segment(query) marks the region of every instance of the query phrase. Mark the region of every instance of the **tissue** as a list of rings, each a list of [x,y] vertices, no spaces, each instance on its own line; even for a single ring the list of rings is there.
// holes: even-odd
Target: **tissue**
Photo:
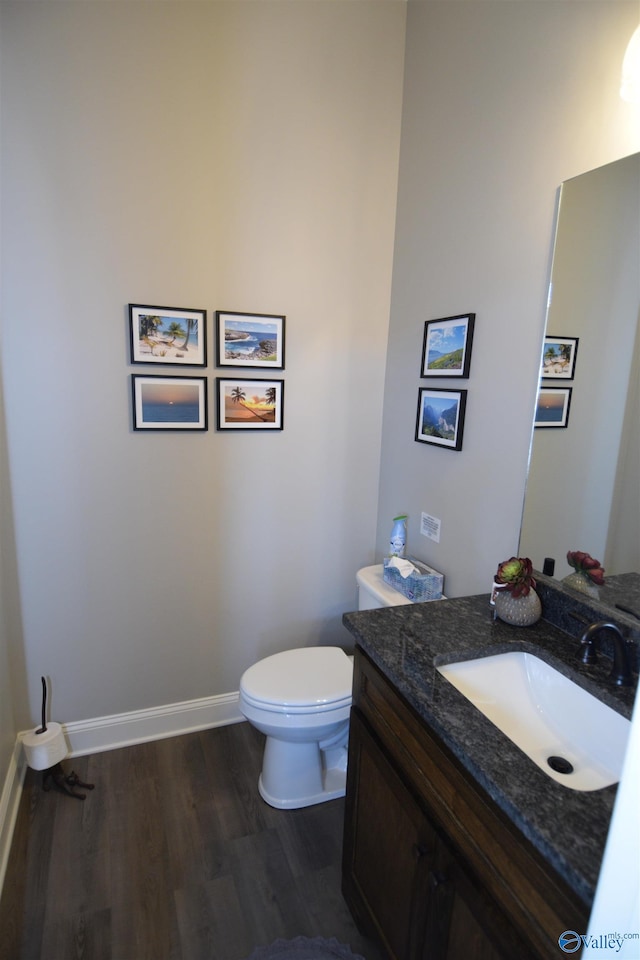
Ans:
[[[397,557],[392,557],[389,561],[388,566],[397,569],[400,575],[405,579],[412,574],[420,575],[420,571],[408,560]]]

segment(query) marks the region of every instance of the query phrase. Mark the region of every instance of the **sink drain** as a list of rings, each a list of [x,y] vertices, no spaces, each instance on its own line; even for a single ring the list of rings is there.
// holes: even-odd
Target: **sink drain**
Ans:
[[[563,774],[571,774],[574,770],[573,765],[565,758],[557,756],[549,756],[547,760],[548,765],[556,772]]]

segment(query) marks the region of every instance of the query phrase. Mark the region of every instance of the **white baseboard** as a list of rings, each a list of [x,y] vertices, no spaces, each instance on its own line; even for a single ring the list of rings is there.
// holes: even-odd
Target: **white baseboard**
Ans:
[[[27,767],[21,743],[16,740],[0,797],[0,893],[2,892],[19,805],[23,783]]]
[[[113,715],[61,724],[68,746],[68,757],[77,757],[184,734],[242,721],[246,718],[239,711],[239,692],[235,692]],[[18,733],[17,750],[22,755],[21,742],[26,732]]]
[[[172,737],[245,720],[239,709],[239,693],[235,692],[114,715],[62,724],[69,748],[69,757],[73,757],[111,750],[144,742]]]

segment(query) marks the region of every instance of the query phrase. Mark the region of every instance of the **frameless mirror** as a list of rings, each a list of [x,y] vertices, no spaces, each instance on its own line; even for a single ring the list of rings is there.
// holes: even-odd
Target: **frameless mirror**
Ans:
[[[558,417],[552,425],[536,426],[534,430],[519,549],[540,571],[545,556],[556,559],[555,578],[561,578],[571,571],[566,561],[567,550],[582,550],[601,560],[608,575],[640,571],[640,338],[638,331],[640,308],[640,154],[635,154],[565,182],[561,187],[545,335],[547,348],[552,338],[577,340],[574,369],[558,364],[553,378],[543,376],[540,389],[551,388],[565,403],[566,425]],[[536,411],[536,421],[545,421],[541,412]]]

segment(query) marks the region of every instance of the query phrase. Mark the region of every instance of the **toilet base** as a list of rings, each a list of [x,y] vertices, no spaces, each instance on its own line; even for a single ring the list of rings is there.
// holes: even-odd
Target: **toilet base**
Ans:
[[[325,780],[326,785],[319,793],[293,798],[282,798],[274,797],[265,790],[263,783],[262,775],[260,775],[258,783],[259,794],[266,803],[277,809],[297,809],[344,797],[346,792],[346,772],[334,770],[327,770]]]
[[[276,809],[297,809],[343,797],[346,791],[347,745],[332,745],[323,750],[318,743],[284,741],[268,736],[266,740],[262,771],[258,783],[258,790],[263,800]]]

